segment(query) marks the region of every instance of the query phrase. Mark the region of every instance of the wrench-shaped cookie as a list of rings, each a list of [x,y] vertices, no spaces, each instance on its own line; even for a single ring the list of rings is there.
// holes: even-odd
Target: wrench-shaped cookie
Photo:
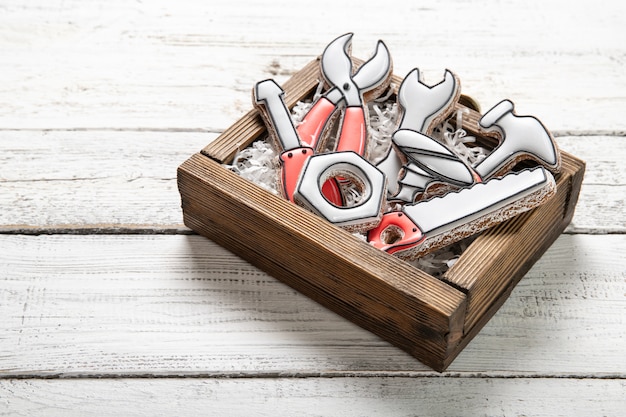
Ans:
[[[430,86],[423,82],[419,69],[415,68],[404,79],[398,90],[398,103],[402,111],[402,117],[397,130],[392,137],[394,147],[390,149],[386,157],[376,165],[389,177],[388,191],[390,200],[412,203],[417,194],[423,192],[430,183],[440,180],[458,185],[467,185],[472,183],[474,179],[471,171],[468,166],[446,147],[429,136],[436,125],[449,115],[460,96],[460,84],[457,77],[447,69],[443,80],[436,85]],[[397,150],[403,154],[407,162],[404,166]]]

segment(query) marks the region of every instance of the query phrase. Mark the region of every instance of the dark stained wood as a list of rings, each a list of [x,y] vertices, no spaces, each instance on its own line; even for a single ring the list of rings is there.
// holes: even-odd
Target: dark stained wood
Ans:
[[[439,280],[373,247],[305,210],[264,190],[224,168],[221,164],[230,162],[237,152],[266,132],[258,111],[251,110],[198,154],[193,155],[178,168],[178,181],[186,226],[211,239],[330,309],[406,351],[435,370],[443,371],[454,359],[506,300],[517,283],[562,232],[572,218],[584,171],[584,162],[562,151],[562,171],[556,176],[557,192],[549,202],[486,231],[474,241],[452,268]],[[288,107],[312,94],[320,79],[319,62],[315,60],[308,64],[282,86],[286,93],[285,100]],[[473,135],[484,134],[478,126],[479,112],[469,108],[469,115],[464,118],[464,127]],[[494,147],[498,138],[482,136],[479,140]],[[402,81],[395,75],[392,81],[396,89]]]
[[[213,240],[327,307],[407,351],[435,369],[443,370],[443,360],[460,340],[465,312],[465,294],[398,259],[376,249],[299,207],[271,194],[231,172],[210,159],[197,153],[179,167],[179,185],[182,197],[185,224],[199,233]]]
[[[563,166],[560,174],[556,175],[557,193],[550,200],[535,210],[525,213],[484,232],[474,241],[455,265],[446,272],[443,279],[461,290],[468,295],[468,308],[466,320],[466,332],[471,330],[496,300],[500,299],[511,284],[515,285],[561,233],[570,221],[584,170],[585,163],[562,151]]]

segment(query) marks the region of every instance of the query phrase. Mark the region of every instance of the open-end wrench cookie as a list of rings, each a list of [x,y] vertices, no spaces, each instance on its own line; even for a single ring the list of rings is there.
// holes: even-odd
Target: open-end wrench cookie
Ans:
[[[397,101],[402,112],[401,120],[397,129],[392,138],[393,145],[384,159],[376,166],[383,171],[389,179],[388,191],[390,200],[408,203],[413,202],[418,194],[423,193],[428,186],[434,183],[452,184],[456,186],[464,186],[474,183],[474,176],[470,167],[445,146],[429,136],[436,125],[449,116],[460,96],[460,81],[451,71],[446,70],[443,80],[432,87],[423,82],[419,69],[415,68],[405,78],[399,88]]]

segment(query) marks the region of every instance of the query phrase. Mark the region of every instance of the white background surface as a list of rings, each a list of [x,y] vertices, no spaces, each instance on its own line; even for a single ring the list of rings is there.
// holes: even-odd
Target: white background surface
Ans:
[[[36,1],[0,1],[0,415],[22,416],[291,415],[478,416],[620,416],[626,409],[626,216],[625,209],[626,101],[624,3],[520,1],[322,2],[186,1]],[[332,313],[183,226],[175,168],[250,109],[253,83],[272,76],[281,83],[320,53],[328,42],[346,31],[354,31],[353,52],[367,58],[377,39],[384,39],[392,54],[395,74],[403,75],[417,65],[434,84],[448,67],[460,76],[463,92],[477,99],[486,110],[505,97],[515,102],[517,113],[537,115],[555,134],[560,147],[588,162],[581,198],[572,224],[518,285],[502,308],[443,375],[435,373],[408,355]]]

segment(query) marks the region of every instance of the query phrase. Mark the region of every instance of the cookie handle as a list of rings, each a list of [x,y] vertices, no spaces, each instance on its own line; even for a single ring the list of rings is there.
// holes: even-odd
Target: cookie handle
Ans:
[[[340,152],[343,151],[352,151],[362,156],[365,154],[365,149],[367,137],[367,134],[364,111],[361,106],[351,106],[346,108],[336,150]]]
[[[284,197],[290,201],[294,202],[294,193],[307,161],[314,153],[313,148],[304,147],[284,151],[280,156],[281,166],[281,184]],[[334,179],[329,179],[322,185],[322,192],[328,201],[337,206],[343,206],[344,203],[342,194],[338,182]]]
[[[366,239],[375,247],[391,254],[414,247],[422,243],[426,239],[418,225],[415,224],[411,218],[402,212],[391,212],[383,215],[381,221],[377,227],[369,231]]]
[[[296,129],[303,145],[310,147],[315,149],[320,139],[325,126],[336,108],[336,105],[326,97],[320,97],[306,115],[301,123]]]
[[[313,149],[305,147],[288,150],[284,152],[280,155],[281,167],[281,184],[284,197],[290,201],[294,202],[294,193],[300,176],[307,161],[314,153]]]

